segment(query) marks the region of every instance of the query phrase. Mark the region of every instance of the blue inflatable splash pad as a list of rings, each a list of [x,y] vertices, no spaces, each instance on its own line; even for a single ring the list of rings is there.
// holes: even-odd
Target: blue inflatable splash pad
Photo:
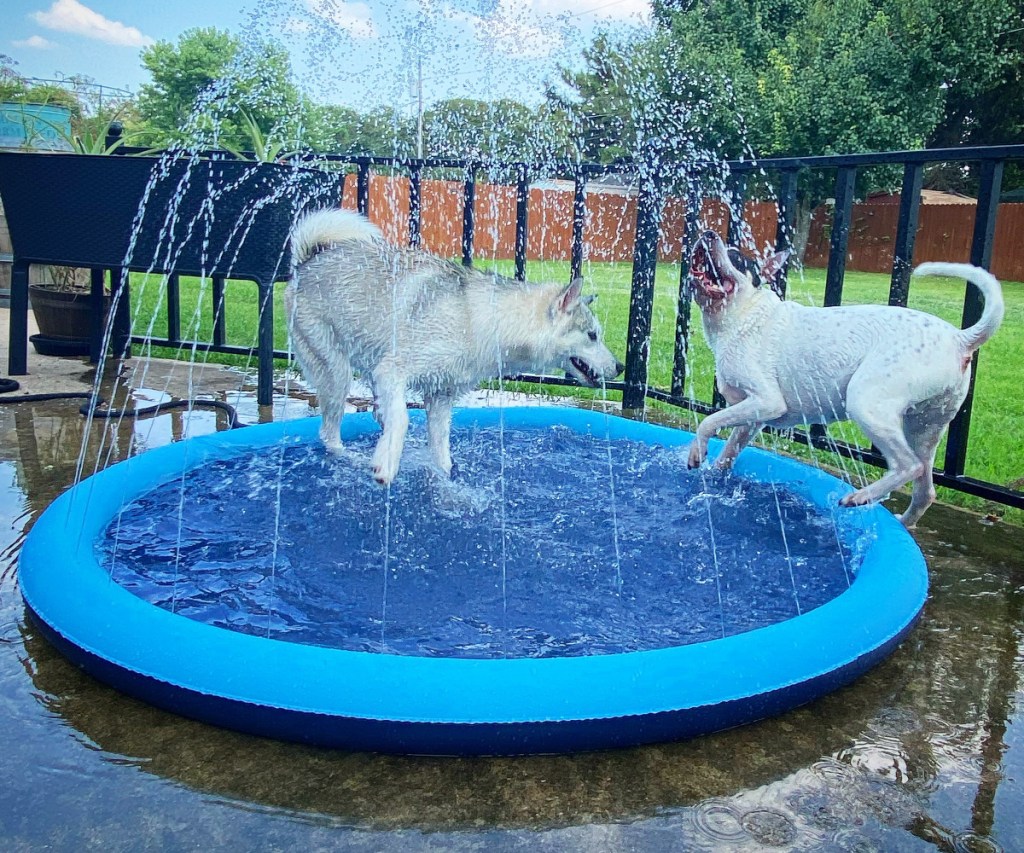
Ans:
[[[427,462],[421,413],[415,411],[402,471],[390,490],[376,486],[367,471],[378,428],[370,415],[349,415],[344,420],[345,456],[329,457],[318,444],[316,418],[257,426],[176,443],[110,467],[68,491],[43,513],[25,541],[18,571],[25,600],[50,640],[88,672],[126,692],[175,712],[241,731],[334,747],[421,754],[512,754],[604,748],[688,737],[774,715],[848,683],[892,651],[920,614],[928,590],[924,557],[898,521],[883,508],[839,509],[835,502],[850,487],[818,469],[755,449],[744,451],[733,474],[685,468],[689,433],[577,408],[461,409],[453,422],[454,480],[440,479]]]

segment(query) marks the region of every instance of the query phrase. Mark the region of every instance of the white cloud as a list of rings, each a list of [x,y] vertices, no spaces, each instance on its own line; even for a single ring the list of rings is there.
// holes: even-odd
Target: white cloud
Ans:
[[[465,23],[497,53],[521,59],[537,59],[550,57],[566,49],[567,42],[579,38],[581,32],[588,30],[594,25],[627,22],[640,24],[649,22],[651,13],[650,0],[482,0],[468,5],[457,0],[451,0],[443,6],[446,16],[451,20]]]
[[[46,50],[57,47],[56,43],[38,35],[34,35],[29,38],[12,42],[13,46],[33,49]]]
[[[112,21],[84,5],[76,0],[56,0],[47,11],[32,12],[31,18],[47,29],[71,33],[117,46],[142,47],[153,44],[154,40],[137,29],[117,21]]]
[[[312,13],[345,31],[353,38],[360,39],[375,39],[379,34],[373,19],[372,11],[367,3],[361,2],[344,2],[344,0],[306,0],[307,7]]]

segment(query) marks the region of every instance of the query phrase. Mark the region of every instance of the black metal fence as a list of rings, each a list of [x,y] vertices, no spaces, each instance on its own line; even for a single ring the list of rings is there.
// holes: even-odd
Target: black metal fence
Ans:
[[[799,178],[805,172],[833,174],[834,203],[824,301],[825,306],[841,305],[851,215],[858,173],[874,167],[902,168],[902,189],[888,304],[906,306],[925,166],[933,163],[954,164],[977,171],[979,189],[970,262],[986,268],[990,265],[1002,179],[1006,164],[1024,160],[1024,145],[1015,145],[851,155],[765,159],[713,164],[719,174],[728,175],[729,237],[734,243],[743,229],[742,212],[748,187],[756,184],[759,196],[774,196],[778,208],[777,249],[788,248],[793,238]],[[687,195],[685,248],[692,246],[700,230],[701,171],[712,164],[666,164],[658,170],[640,169],[624,380],[607,386],[622,393],[623,411],[636,414],[649,398],[707,415],[723,403],[711,387],[705,400],[689,396],[684,392],[692,310],[685,250],[680,268],[672,378],[669,389],[649,386],[648,365],[663,188],[670,182]],[[476,177],[501,165],[504,173],[516,175],[515,277],[525,279],[530,178],[541,172],[527,164],[490,164],[452,160],[330,156],[317,159],[354,172],[358,210],[368,213],[370,178],[373,169],[399,169],[409,176],[409,240],[413,246],[420,242],[422,172],[432,169],[457,170],[464,176],[462,262],[473,264]],[[935,478],[938,484],[1010,506],[1024,508],[1024,492],[965,476],[974,382],[979,366],[976,352],[970,393],[950,428],[944,464]],[[256,348],[233,346],[225,341],[223,309],[224,276],[214,275],[214,339],[200,345],[214,352],[257,354],[260,364],[259,403],[271,403],[272,358],[287,358],[287,352],[272,349],[272,282],[261,282],[259,337]],[[638,171],[635,165],[563,164],[560,170],[574,181],[571,277],[580,276],[584,255],[587,183],[596,175],[616,171]],[[791,432],[793,440],[882,467],[885,461],[876,451],[832,439],[819,427]],[[177,347],[194,345],[180,339],[177,279],[173,275],[168,290],[168,337],[149,339],[153,344]],[[983,310],[976,290],[967,287],[963,310],[963,326],[975,323]],[[557,385],[574,384],[563,376],[524,376],[515,378]],[[549,163],[542,174],[553,171]]]

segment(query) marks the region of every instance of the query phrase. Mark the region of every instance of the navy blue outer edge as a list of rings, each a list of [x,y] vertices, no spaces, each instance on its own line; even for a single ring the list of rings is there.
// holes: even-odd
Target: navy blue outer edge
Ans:
[[[850,682],[890,653],[913,626],[927,597],[927,570],[920,550],[899,522],[881,506],[834,510],[840,536],[850,543],[871,537],[854,584],[833,601],[785,622],[719,640],[651,651],[569,658],[480,660],[371,654],[289,643],[212,627],[152,606],[114,583],[96,559],[94,544],[124,503],[208,460],[317,439],[318,418],[262,425],[197,438],[153,450],[94,475],[62,495],[41,516],[25,539],[18,572],[25,602],[49,640],[72,661],[117,689],[179,714],[250,733],[332,747],[419,754],[518,754],[608,748],[690,737],[778,714]],[[691,433],[591,411],[558,407],[457,410],[455,429],[495,426],[502,417],[506,427],[546,429],[559,425],[584,433],[682,447],[692,439]],[[796,461],[750,448],[738,459],[737,472],[752,479],[779,482],[818,505],[831,507],[850,487],[826,473]],[[348,439],[377,429],[371,415],[346,415],[343,432]],[[422,413],[413,413],[413,429],[422,429]]]

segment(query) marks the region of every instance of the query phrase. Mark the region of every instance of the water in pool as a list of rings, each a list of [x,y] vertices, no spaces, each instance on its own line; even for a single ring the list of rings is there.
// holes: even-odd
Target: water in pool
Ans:
[[[373,483],[367,465],[376,435],[356,439],[342,458],[330,457],[318,443],[288,444],[201,467],[127,505],[100,545],[100,559],[118,583],[160,607],[221,627],[278,639],[362,651],[479,658],[569,656],[643,650],[715,639],[785,620],[820,605],[847,589],[857,557],[837,544],[836,515],[812,506],[779,485],[757,483],[718,471],[688,471],[684,451],[555,428],[543,430],[488,428],[453,431],[454,479],[444,481],[429,465],[423,437],[412,432],[398,481],[388,491]]]

